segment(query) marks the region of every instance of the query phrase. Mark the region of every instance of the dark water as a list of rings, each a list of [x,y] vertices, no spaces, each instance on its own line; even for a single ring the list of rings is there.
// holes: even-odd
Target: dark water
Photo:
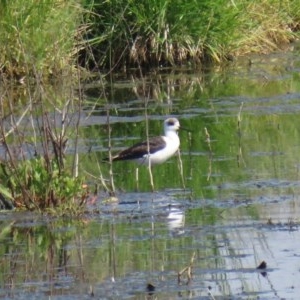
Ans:
[[[144,80],[121,77],[106,85],[109,102],[112,144],[114,152],[145,137],[147,112],[150,135],[160,134],[165,116],[177,116],[182,125],[191,129],[190,133],[180,131],[183,178],[176,157],[153,169],[155,192],[151,192],[147,168],[140,168],[138,187],[135,178],[135,166],[130,163],[116,163],[113,167],[118,203],[105,203],[109,195],[101,190],[95,199],[90,199],[85,217],[76,219],[63,219],[16,212],[4,212],[0,215],[1,229],[1,282],[0,297],[4,299],[241,299],[298,299],[300,292],[299,176],[300,130],[300,65],[299,51],[252,57],[251,63],[247,60],[205,72],[174,70],[145,75]],[[107,107],[96,83],[86,87],[87,103],[82,121],[80,147],[81,155],[80,159],[81,171],[99,178],[108,179],[108,165],[101,162],[107,155]],[[264,261],[267,265],[266,269],[256,269]]]

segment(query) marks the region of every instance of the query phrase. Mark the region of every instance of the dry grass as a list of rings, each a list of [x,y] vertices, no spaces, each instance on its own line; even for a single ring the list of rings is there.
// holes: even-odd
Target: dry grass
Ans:
[[[299,29],[300,19],[300,15],[299,6],[294,12],[292,6],[290,5],[290,1],[250,1],[244,9],[247,13],[247,15],[242,15],[240,34],[241,38],[236,44],[236,49],[235,54],[240,55],[244,55],[248,53],[255,53],[266,54],[275,51],[285,49],[288,45],[299,37],[299,33],[297,33],[297,29]],[[295,17],[291,14],[296,13]]]

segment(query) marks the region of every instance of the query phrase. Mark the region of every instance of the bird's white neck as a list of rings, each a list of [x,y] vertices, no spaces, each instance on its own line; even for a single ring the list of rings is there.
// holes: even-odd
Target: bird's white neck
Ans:
[[[174,140],[178,140],[179,139],[178,135],[176,131],[166,131],[165,134],[165,136],[169,138]]]

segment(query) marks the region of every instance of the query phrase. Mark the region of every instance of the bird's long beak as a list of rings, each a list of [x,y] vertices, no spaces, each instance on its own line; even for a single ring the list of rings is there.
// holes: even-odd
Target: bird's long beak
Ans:
[[[180,126],[179,130],[183,130],[188,132],[192,132],[193,131],[188,128]]]

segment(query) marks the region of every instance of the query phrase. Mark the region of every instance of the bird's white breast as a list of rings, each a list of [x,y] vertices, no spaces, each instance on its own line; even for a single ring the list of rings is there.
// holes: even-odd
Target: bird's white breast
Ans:
[[[160,164],[164,162],[168,159],[175,154],[179,147],[180,143],[179,137],[178,137],[177,133],[174,132],[174,134],[170,134],[167,136],[161,136],[162,140],[163,138],[166,144],[164,148],[154,153],[144,155],[143,157],[136,160],[139,163],[145,165],[149,165],[149,157],[150,159],[150,165],[152,166],[156,164]]]

